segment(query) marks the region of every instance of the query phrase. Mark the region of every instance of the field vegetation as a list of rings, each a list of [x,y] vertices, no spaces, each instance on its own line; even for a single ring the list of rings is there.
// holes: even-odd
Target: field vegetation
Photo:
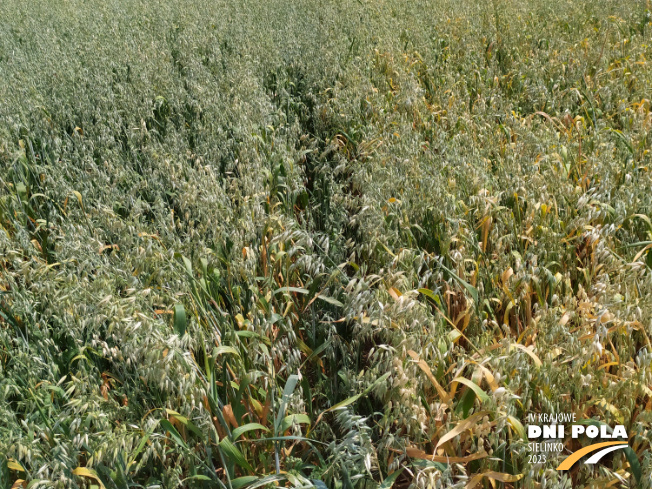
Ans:
[[[402,488],[648,488],[652,486],[652,169],[652,5],[643,1],[572,0],[458,1],[436,0],[156,1],[129,0],[34,2],[2,0],[0,10],[0,487],[107,488]],[[560,459],[587,441],[566,440],[566,453],[531,464],[524,427],[528,413],[576,412],[577,418],[627,426],[630,447],[601,464],[556,471]]]

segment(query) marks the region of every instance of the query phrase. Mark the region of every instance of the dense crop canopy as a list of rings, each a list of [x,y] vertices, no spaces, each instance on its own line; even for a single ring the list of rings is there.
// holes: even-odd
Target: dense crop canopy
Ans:
[[[521,487],[526,488],[647,487],[651,484],[652,360],[652,135],[652,20],[649,3],[577,0],[490,2],[432,0],[152,1],[133,0],[32,2],[2,0],[0,10],[0,487],[182,487],[234,489],[246,487],[423,488]],[[528,413],[566,412],[627,427],[630,451],[615,452],[610,463],[557,473],[554,456],[541,466],[529,463],[524,423]],[[579,440],[568,440],[567,451],[581,448]]]

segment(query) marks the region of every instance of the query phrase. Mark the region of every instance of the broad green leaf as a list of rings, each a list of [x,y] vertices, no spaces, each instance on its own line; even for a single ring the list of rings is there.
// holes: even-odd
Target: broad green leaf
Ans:
[[[362,397],[362,394],[358,394],[353,396],[352,396],[338,403],[331,407],[326,410],[327,412],[336,410],[337,409],[347,406],[355,402],[361,397]]]
[[[268,321],[268,324],[271,325],[275,324],[275,323],[284,318],[280,314],[274,313],[272,313]]]
[[[184,482],[190,480],[210,481],[212,480],[214,480],[209,477],[204,475],[198,474],[200,475],[194,475],[187,478],[182,481]]]
[[[226,456],[230,458],[234,462],[241,467],[249,471],[253,472],[254,470],[252,466],[248,462],[240,450],[230,441],[228,437],[224,437],[219,444],[220,447]]]
[[[240,331],[235,331],[235,333],[238,337],[247,338],[254,338],[264,343],[269,346],[271,346],[271,342],[270,342],[269,338],[266,337],[252,331],[246,330],[238,330]]]
[[[248,489],[254,489],[271,484],[285,480],[287,478],[283,475],[271,475],[261,478],[257,481],[248,486]]]
[[[328,303],[339,307],[343,307],[344,306],[341,302],[336,299],[335,298],[321,295],[320,294],[317,298]]]
[[[350,397],[331,407],[324,412],[329,412],[349,405],[357,401],[361,397],[369,393],[374,387],[388,378],[391,373],[392,372],[388,372],[379,378],[370,386],[361,393]]]
[[[176,412],[170,409],[166,409],[167,414],[173,417],[187,428],[192,432],[198,436],[198,437],[203,438],[204,436],[203,434],[195,424],[187,418]]]
[[[291,375],[287,380],[284,389],[281,402],[275,421],[275,433],[278,433],[281,423],[284,417],[288,402],[290,397],[294,391],[299,380],[299,375]]]
[[[274,292],[274,294],[292,292],[303,294],[308,294],[309,292],[308,290],[304,288],[292,287],[281,287]]]
[[[639,484],[642,482],[642,471],[641,467],[640,462],[636,454],[632,448],[628,446],[628,447],[624,448],[624,452],[628,461],[630,465],[631,470],[636,479]]]
[[[259,480],[259,477],[255,476],[243,476],[245,477],[240,477],[232,480],[231,485],[233,489],[240,489],[249,485]]]
[[[434,468],[442,472],[447,469],[447,464],[441,462],[437,462],[430,460],[418,458],[412,458],[411,463],[412,467],[418,468],[422,470],[428,468]]]
[[[289,415],[284,418],[281,424],[280,433],[284,433],[288,429],[294,424],[306,424],[311,425],[311,419],[305,414],[292,414],[294,415]]]
[[[192,265],[190,260],[186,257],[182,255],[181,256],[182,260],[186,268],[186,270],[188,273],[188,274],[192,276]]]
[[[466,418],[471,409],[473,408],[476,397],[475,391],[468,389],[464,393],[458,402],[455,408],[459,413],[460,409],[463,417]]]
[[[258,423],[248,423],[233,430],[232,437],[234,441],[238,439],[241,435],[247,432],[255,430],[262,430],[269,433],[269,429],[262,425]]]
[[[476,307],[478,306],[478,290],[460,277],[454,272],[442,264],[441,267],[445,270],[461,285],[469,292],[473,299]]]
[[[250,442],[258,442],[281,441],[301,441],[309,443],[316,443],[324,445],[328,444],[319,441],[302,436],[276,436],[274,437],[269,437],[247,440]]]
[[[231,354],[235,355],[239,357],[240,353],[234,348],[230,346],[222,345],[214,348],[212,352],[212,356],[215,360],[219,355],[227,354]]]
[[[470,380],[463,377],[456,377],[450,382],[452,383],[456,382],[461,383],[472,389],[480,400],[483,402],[489,401],[489,397],[477,384]]]
[[[129,454],[129,460],[127,463],[127,470],[129,469],[145,446],[151,435],[156,425],[154,425],[149,431],[144,434],[135,451]]]
[[[441,301],[438,295],[435,294],[432,290],[425,288],[421,288],[417,290],[419,291],[418,292],[426,296],[431,299],[441,307]]]
[[[174,306],[174,317],[173,315],[174,328],[179,336],[183,336],[185,333],[187,324],[185,308],[182,304],[178,304]]]
[[[316,357],[322,352],[332,343],[332,339],[331,339],[323,343],[322,344],[311,352],[304,361],[301,366],[302,367],[309,361]]]
[[[402,468],[398,470],[396,470],[390,475],[386,478],[383,481],[378,487],[378,489],[390,489],[394,484],[397,479],[405,469]]]
[[[45,485],[50,484],[51,484],[51,480],[37,479],[32,479],[27,485],[27,489],[31,489],[35,487],[47,486]]]
[[[159,423],[165,430],[169,432],[173,440],[178,444],[187,449],[188,447],[184,440],[173,425],[167,419],[162,419]]]
[[[634,155],[634,150],[631,142],[629,138],[621,131],[616,129],[608,128],[611,133],[615,135],[623,142],[630,153],[630,154]]]
[[[447,334],[448,339],[453,343],[454,343],[460,338],[463,336],[461,332],[459,330],[453,329]]]

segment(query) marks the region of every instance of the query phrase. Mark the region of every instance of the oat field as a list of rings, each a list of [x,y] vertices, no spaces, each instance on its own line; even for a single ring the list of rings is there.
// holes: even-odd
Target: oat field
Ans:
[[[80,0],[0,2],[0,488],[129,488],[505,489],[652,488],[652,5],[649,1],[567,0],[293,0],[184,0]],[[563,458],[589,441],[565,438],[563,452],[532,462],[526,428],[529,413],[574,413],[587,423],[625,426],[629,445],[598,464],[555,470]]]

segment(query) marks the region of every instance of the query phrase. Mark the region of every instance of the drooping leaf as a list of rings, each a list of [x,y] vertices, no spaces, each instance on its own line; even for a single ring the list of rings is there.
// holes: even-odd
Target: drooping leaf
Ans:
[[[344,307],[344,304],[332,297],[322,295],[318,295],[317,297],[318,299],[333,305],[340,307]]]
[[[12,459],[9,459],[6,464],[8,469],[20,472],[25,472],[25,470],[21,464],[16,461]]]
[[[179,445],[187,449],[188,447],[186,443],[173,425],[166,419],[163,419],[158,422],[165,430],[169,432],[173,440]]]
[[[446,267],[442,263],[441,267],[446,271],[461,285],[467,290],[473,299],[476,306],[478,306],[478,290],[456,274],[456,273]]]
[[[219,346],[214,348],[212,352],[212,356],[215,360],[218,356],[226,354],[231,354],[239,357],[240,353],[234,348],[230,346],[222,345]]]
[[[309,292],[308,290],[304,288],[294,287],[281,287],[274,292],[274,294],[283,293],[293,292],[303,294],[308,294]]]
[[[230,441],[228,437],[224,437],[219,444],[219,445],[225,455],[239,466],[251,472],[255,471],[246,459],[240,450]]]
[[[450,431],[440,438],[436,446],[436,448],[447,442],[451,440],[462,433],[468,429],[472,428],[476,423],[481,418],[489,413],[489,411],[482,411],[477,413],[476,413],[458,423],[455,428]]]
[[[284,418],[281,424],[280,428],[279,433],[284,433],[288,429],[294,424],[306,424],[311,425],[311,419],[305,414],[292,414],[294,415],[289,415]]]
[[[249,423],[234,429],[232,433],[232,437],[234,441],[238,439],[241,435],[250,431],[257,430],[261,430],[269,433],[269,429],[262,425],[258,423]]]
[[[195,475],[188,477],[182,481],[184,482],[188,480],[210,481],[212,480],[214,480],[209,477],[205,475],[197,474],[199,475]]]
[[[174,419],[182,424],[188,429],[196,435],[201,438],[203,438],[203,434],[199,428],[191,421],[187,418],[172,410],[166,409],[167,414],[173,417]]]
[[[537,367],[541,367],[542,363],[539,357],[533,352],[531,348],[526,347],[523,345],[519,343],[512,343],[510,346],[510,350],[517,349],[518,349],[524,352],[529,356],[531,357]]]
[[[516,482],[523,478],[523,474],[516,475],[494,472],[496,471],[488,471],[481,474],[477,474],[469,481],[465,487],[465,489],[472,489],[476,487],[482,480],[484,478],[495,480],[502,482]]]
[[[340,409],[349,405],[352,404],[375,388],[379,383],[383,382],[390,376],[391,372],[387,372],[382,376],[375,381],[366,389],[361,393],[357,394],[346,399],[323,411],[318,417],[313,426],[313,429],[320,421],[325,413],[331,412],[335,410]]]
[[[438,295],[435,294],[432,290],[425,288],[422,288],[418,289],[418,292],[433,300],[437,305],[441,307],[442,306],[441,301]]]
[[[96,471],[92,469],[84,467],[78,467],[71,472],[75,475],[92,479],[99,483],[100,487],[103,488],[105,487],[102,481],[99,477]]]
[[[520,437],[522,440],[527,441],[528,439],[526,435],[526,431],[524,427],[520,421],[516,418],[513,416],[509,415],[507,418],[508,422],[514,430]]]
[[[395,471],[383,480],[383,481],[378,487],[378,489],[389,489],[393,486],[395,482],[402,473],[405,470],[402,468],[400,469]]]
[[[248,489],[256,489],[259,487],[265,486],[269,484],[274,484],[282,481],[286,479],[285,475],[280,474],[278,475],[270,475],[259,479],[248,486]]]
[[[261,479],[257,476],[242,476],[244,477],[239,477],[231,481],[231,485],[232,489],[240,489],[245,487]]]
[[[450,383],[458,382],[463,384],[472,389],[481,402],[485,402],[489,400],[489,396],[482,390],[482,388],[472,381],[463,377],[455,377]]]
[[[437,391],[438,394],[442,401],[447,404],[451,404],[451,400],[448,394],[439,383],[434,376],[430,368],[424,360],[420,359],[418,354],[412,350],[409,350],[408,353],[417,363],[420,369],[424,372],[431,382]]]

